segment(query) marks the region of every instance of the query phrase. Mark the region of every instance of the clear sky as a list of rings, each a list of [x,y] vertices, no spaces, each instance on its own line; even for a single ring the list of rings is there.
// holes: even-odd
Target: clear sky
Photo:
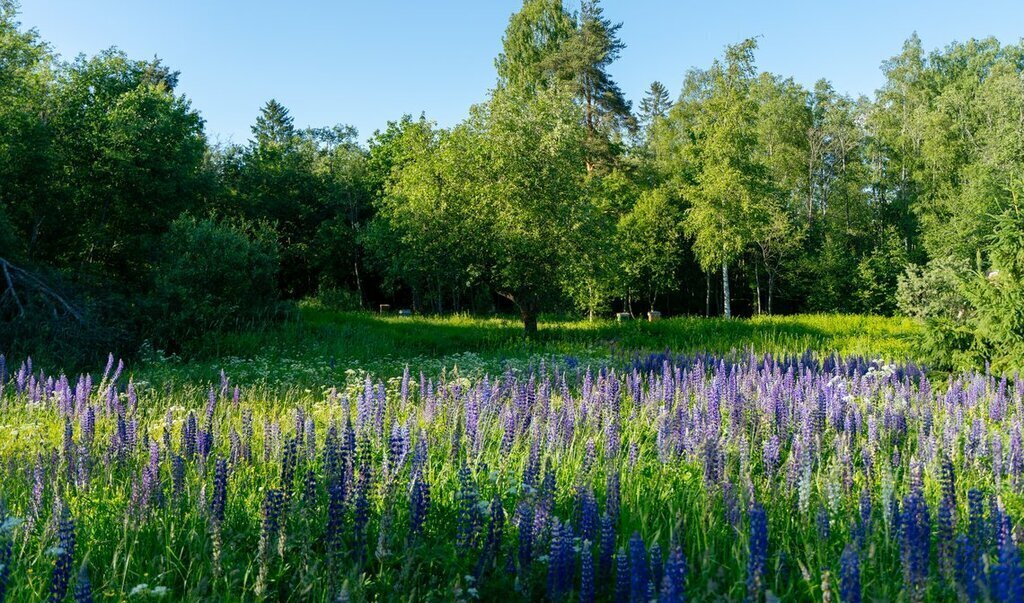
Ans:
[[[245,142],[260,105],[275,97],[289,108],[298,126],[355,125],[364,140],[389,120],[422,112],[445,127],[463,119],[470,105],[483,100],[495,81],[493,62],[509,17],[522,3],[517,0],[290,0],[22,0],[22,25],[35,28],[65,59],[117,45],[134,58],[160,57],[181,74],[179,89],[205,117],[210,140]],[[793,78],[809,87],[820,77],[829,78],[840,92],[871,94],[882,82],[880,62],[898,53],[904,40],[916,30],[928,51],[957,40],[993,35],[1005,43],[1016,43],[1024,33],[1024,0],[883,0],[756,1],[604,0],[605,15],[624,24],[620,34],[627,47],[611,72],[635,106],[652,80],[661,80],[675,95],[688,68],[708,66],[726,45],[754,35],[759,38],[758,66]]]

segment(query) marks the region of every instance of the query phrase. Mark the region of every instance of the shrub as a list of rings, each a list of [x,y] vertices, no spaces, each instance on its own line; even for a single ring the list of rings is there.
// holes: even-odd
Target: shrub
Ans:
[[[163,344],[177,346],[211,331],[215,332],[251,326],[274,317],[277,304],[277,278],[279,259],[276,235],[269,226],[238,221],[222,221],[211,217],[200,219],[186,215],[176,219],[162,238],[158,260],[153,270],[154,283],[150,306],[151,330]]]

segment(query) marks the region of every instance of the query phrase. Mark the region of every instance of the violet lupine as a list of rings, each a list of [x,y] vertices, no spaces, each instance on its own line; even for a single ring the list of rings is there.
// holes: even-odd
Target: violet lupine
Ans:
[[[1024,601],[1024,567],[1022,567],[1020,549],[1007,537],[998,550],[997,562],[992,571],[993,576],[992,580],[991,595],[995,601],[1006,602],[1017,602]]]
[[[611,581],[611,573],[615,550],[615,529],[611,519],[606,512],[601,518],[601,538],[598,562],[598,576],[601,581],[606,583]]]
[[[549,595],[552,600],[561,600],[572,588],[574,580],[576,563],[573,545],[574,536],[573,531],[569,523],[563,523],[554,517],[551,538],[549,562]]]
[[[271,554],[274,541],[278,539],[278,535],[281,529],[282,512],[284,499],[280,490],[272,488],[266,491],[261,510],[261,528],[258,552],[259,566],[258,575],[255,588],[260,595],[265,589],[266,578],[269,567]]]

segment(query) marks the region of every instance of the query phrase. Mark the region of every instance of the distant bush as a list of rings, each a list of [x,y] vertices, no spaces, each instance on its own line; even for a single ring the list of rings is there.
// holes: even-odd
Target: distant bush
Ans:
[[[175,220],[161,240],[159,257],[153,269],[154,283],[148,313],[153,325],[151,332],[156,334],[161,344],[176,346],[209,332],[248,327],[273,317],[277,307],[278,246],[272,229],[262,224],[183,216]]]

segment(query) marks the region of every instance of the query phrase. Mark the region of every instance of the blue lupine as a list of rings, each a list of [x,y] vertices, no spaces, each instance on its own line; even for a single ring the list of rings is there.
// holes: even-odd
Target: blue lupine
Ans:
[[[993,569],[993,576],[991,594],[994,600],[1002,602],[1019,602],[1024,601],[1024,567],[1022,567],[1020,550],[1008,537],[999,549],[997,563]]]
[[[755,599],[759,598],[765,587],[768,550],[768,531],[766,511],[760,503],[754,503],[749,512],[750,533],[749,538],[747,576],[747,585],[748,597]]]
[[[954,565],[955,579],[959,589],[970,602],[978,601],[980,596],[978,581],[982,570],[980,565],[981,559],[977,553],[974,545],[969,537],[965,535],[961,535],[956,538],[955,545],[955,556]]]
[[[93,599],[92,588],[87,569],[84,565],[80,570],[76,580],[74,591],[74,599],[75,603],[93,603]],[[3,596],[0,596],[0,600],[2,600]]]
[[[62,505],[58,531],[58,544],[49,593],[49,602],[54,603],[60,603],[66,596],[73,566],[76,540],[75,531],[75,523],[66,505]]]
[[[687,570],[685,557],[679,545],[675,544],[671,548],[665,564],[664,575],[661,584],[661,590],[659,603],[683,603],[685,599],[685,578]]]
[[[612,565],[615,553],[615,529],[611,519],[607,513],[601,516],[601,538],[598,565],[598,575],[602,582],[611,582],[611,575]]]
[[[210,516],[211,520],[214,524],[219,526],[224,520],[225,514],[227,491],[227,463],[225,459],[220,458],[216,460],[213,485],[213,492],[210,504]]]
[[[905,579],[908,589],[915,592],[923,588],[929,572],[929,566],[931,535],[931,527],[928,507],[920,490],[914,490],[905,497],[900,516],[900,545]]]
[[[533,534],[534,516],[532,507],[525,502],[520,503],[517,514],[519,518],[518,525],[518,554],[519,570],[521,574],[527,572],[533,560],[533,549],[534,541]]]
[[[644,603],[647,599],[648,584],[650,580],[650,574],[646,546],[639,532],[634,532],[629,542],[630,582],[630,603]]]
[[[581,574],[579,594],[578,599],[579,603],[593,603],[596,595],[596,583],[594,562],[591,541],[584,539],[581,545]]]
[[[629,559],[624,548],[620,548],[616,555],[616,567],[615,582],[614,601],[617,603],[630,603],[631,593],[631,576]]]
[[[840,559],[840,587],[839,591],[841,603],[860,603],[861,599],[860,561],[856,547],[849,543],[844,550]]]
[[[418,478],[413,481],[411,489],[410,500],[410,535],[415,536],[420,534],[423,530],[430,507],[430,490],[429,485],[422,478]]]

